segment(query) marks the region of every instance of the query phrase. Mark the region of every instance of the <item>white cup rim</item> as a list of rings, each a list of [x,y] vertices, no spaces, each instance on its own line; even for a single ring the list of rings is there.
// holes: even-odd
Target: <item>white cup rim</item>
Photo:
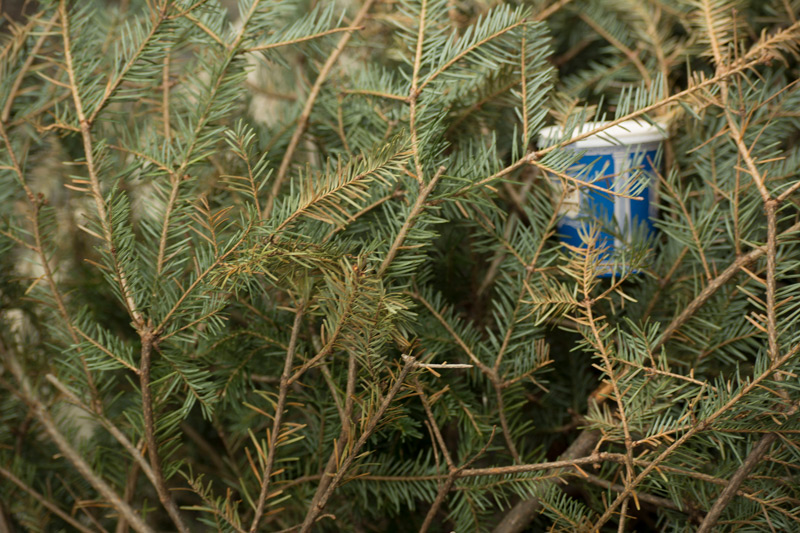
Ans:
[[[656,121],[652,124],[646,121],[633,119],[625,121],[610,127],[599,133],[577,141],[570,145],[579,148],[586,148],[605,147],[621,145],[636,145],[646,143],[663,141],[668,136],[666,123]],[[564,128],[560,126],[548,126],[539,131],[538,138],[541,145],[549,145],[561,139],[564,134]],[[600,121],[596,122],[586,122],[579,128],[575,128],[572,133],[572,138],[610,123],[612,121]]]

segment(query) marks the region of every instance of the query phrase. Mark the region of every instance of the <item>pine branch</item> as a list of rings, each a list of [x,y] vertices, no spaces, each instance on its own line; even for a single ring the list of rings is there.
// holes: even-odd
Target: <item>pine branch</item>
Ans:
[[[321,69],[310,91],[296,125],[294,132],[282,159],[279,169],[272,186],[271,193],[263,210],[263,216],[267,217],[271,214],[274,202],[279,193],[295,151],[305,130],[313,108],[320,91],[330,72],[344,50],[352,36],[352,32],[347,31],[341,38]],[[354,18],[351,24],[352,29],[359,27],[369,11],[374,0],[366,0]]]
[[[154,418],[154,408],[151,390],[151,356],[156,338],[151,331],[145,329],[142,334],[141,360],[139,372],[145,435],[145,439],[147,446],[147,451],[155,487],[160,501],[168,513],[178,531],[182,533],[188,533],[189,529],[184,522],[176,505],[166,485],[162,469]]]
[[[428,183],[421,190],[406,220],[397,235],[378,270],[378,275],[383,276],[395,258],[406,239],[410,230],[414,225],[418,216],[422,213],[426,205],[428,198],[435,188],[439,180],[445,171],[445,167],[440,167]],[[414,141],[412,136],[412,145],[413,147]],[[419,177],[422,178],[420,173]]]
[[[38,492],[25,483],[10,471],[0,466],[0,476],[4,477],[13,483],[36,500],[36,501],[77,530],[83,533],[95,533],[94,530],[88,528],[61,509],[42,494]],[[13,531],[5,524],[5,532]],[[0,524],[0,531],[3,531],[3,524]]]
[[[683,310],[678,316],[674,318],[664,330],[653,349],[657,349],[673,336],[675,332],[693,316],[711,297],[743,268],[755,261],[767,253],[767,247],[757,247],[744,255],[740,256],[721,273],[707,284],[703,289]],[[787,236],[800,231],[800,223],[796,223],[781,234]]]
[[[0,112],[0,125],[8,122],[15,99],[18,94],[25,77],[29,72],[34,62],[37,58],[40,50],[44,43],[46,38],[50,36],[50,31],[60,15],[60,12],[55,12],[42,29],[41,34],[34,45],[28,53],[25,62],[17,74],[14,82],[9,90],[9,94],[5,104]],[[38,23],[38,19],[34,16],[29,23],[32,25]],[[11,147],[7,145],[10,153]]]
[[[539,499],[535,498],[518,502],[503,518],[501,522],[493,529],[493,533],[520,533],[525,530],[541,509],[542,505]],[[595,431],[583,430],[561,456],[563,462],[562,467],[573,466],[578,458],[586,456],[595,446],[600,438],[600,434]]]
[[[726,401],[723,405],[701,420],[695,423],[691,429],[684,434],[658,455],[656,459],[636,476],[614,502],[609,505],[604,512],[593,525],[593,530],[597,531],[609,520],[616,509],[648,475],[655,468],[677,449],[696,434],[709,428],[714,421],[736,405],[744,397],[760,386],[761,382],[771,377],[788,361],[800,351],[800,344],[797,344],[771,363],[764,371],[742,387]],[[798,406],[794,405],[793,410],[797,410]]]
[[[303,301],[297,305],[289,346],[287,350],[283,372],[280,379],[280,386],[273,421],[273,426],[269,436],[269,442],[266,454],[266,463],[262,476],[261,490],[257,500],[255,514],[249,530],[251,533],[255,533],[258,529],[259,523],[262,517],[269,493],[269,489],[278,442],[281,432],[281,426],[286,400],[297,341],[305,305]]]
[[[122,268],[113,241],[113,231],[102,192],[94,158],[94,146],[91,131],[91,123],[84,111],[83,101],[79,93],[78,84],[72,58],[70,28],[66,0],[60,0],[59,6],[66,70],[69,77],[69,87],[77,115],[89,177],[90,189],[103,232],[104,243],[111,255],[120,292],[127,310],[137,328],[143,326],[143,317],[138,309],[129,286],[128,275]]]
[[[405,362],[392,387],[383,399],[378,409],[367,423],[361,435],[341,462],[335,475],[323,492],[317,497],[315,494],[315,500],[312,504],[300,528],[300,533],[305,533],[310,530],[325,507],[331,495],[358,455],[363,446],[372,434],[404,383],[405,379],[413,367],[414,357]]]
[[[776,437],[775,433],[766,433],[758,442],[748,455],[740,467],[730,479],[727,485],[717,499],[714,505],[706,515],[703,521],[697,530],[698,533],[707,533],[713,530],[721,514],[739,490],[739,488],[752,471],[760,462],[762,458],[769,450]]]
[[[50,414],[46,406],[37,398],[32,390],[28,380],[14,354],[10,352],[6,346],[0,344],[1,354],[6,361],[9,369],[19,385],[19,392],[25,402],[29,405],[32,412],[39,421],[50,439],[81,476],[111,504],[118,513],[139,533],[152,533],[152,531],[129,505],[121,499],[111,486],[93,471],[80,454],[69,442],[60,430]]]

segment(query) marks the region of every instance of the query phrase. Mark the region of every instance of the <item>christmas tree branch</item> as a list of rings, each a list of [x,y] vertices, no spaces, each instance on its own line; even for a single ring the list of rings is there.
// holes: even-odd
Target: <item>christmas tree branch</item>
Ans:
[[[335,64],[346,47],[352,36],[352,31],[347,31],[342,36],[322,67],[307,97],[300,115],[297,120],[295,129],[283,156],[272,186],[271,193],[262,212],[263,217],[267,217],[271,214],[274,204],[285,178],[297,147],[304,132],[320,91]],[[374,0],[366,0],[352,21],[350,28],[360,28],[372,5]]]
[[[697,533],[707,533],[713,530],[721,514],[733,498],[737,493],[741,485],[756,466],[760,463],[762,458],[767,452],[776,438],[775,433],[767,433],[758,441],[740,467],[729,480],[728,483],[717,499],[713,506],[706,515],[703,521],[697,531]]]
[[[160,502],[168,513],[177,530],[182,533],[189,533],[189,529],[184,522],[176,505],[167,487],[162,468],[160,455],[159,455],[154,416],[154,409],[151,387],[151,358],[156,338],[151,331],[145,329],[142,335],[142,345],[141,349],[139,374],[142,399],[142,411],[144,423],[145,440],[147,447],[147,453],[154,483]]]
[[[265,457],[266,462],[262,476],[261,490],[257,500],[255,514],[249,529],[250,533],[255,533],[258,529],[259,523],[262,517],[269,493],[269,489],[277,446],[281,432],[281,426],[286,400],[298,336],[303,316],[305,306],[304,302],[299,302],[296,311],[289,344],[287,351],[283,372],[280,379],[279,391],[274,414],[272,430],[269,434],[269,442]]]

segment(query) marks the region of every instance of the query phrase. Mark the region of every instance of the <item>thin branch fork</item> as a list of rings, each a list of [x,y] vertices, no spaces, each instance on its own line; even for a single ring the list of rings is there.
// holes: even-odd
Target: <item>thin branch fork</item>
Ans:
[[[437,443],[443,454],[449,472],[446,481],[440,488],[435,499],[426,516],[420,529],[420,533],[426,533],[446,496],[454,484],[457,474],[462,470],[456,467],[451,457],[431,409],[430,404],[418,379],[414,377],[414,385],[427,416],[431,430],[434,434]]]
[[[427,185],[422,188],[406,220],[398,233],[389,250],[384,260],[381,264],[378,270],[378,275],[382,276],[395,258],[410,231],[415,223],[417,218],[423,210],[428,198],[446,169],[443,166],[438,169],[436,173]]]
[[[520,501],[507,513],[493,531],[493,533],[521,533],[529,524],[542,508],[542,504],[538,498]],[[555,463],[570,462],[562,466],[566,467],[576,465],[575,461],[588,455],[598,442],[601,434],[597,431],[583,430],[561,456],[561,460]],[[516,465],[515,468],[522,469],[526,465]]]
[[[0,354],[4,358],[11,373],[19,384],[19,393],[25,403],[29,405],[33,414],[39,421],[50,439],[54,443],[61,453],[73,466],[77,471],[138,533],[154,533],[151,529],[133,509],[115,491],[109,484],[93,471],[91,467],[71,444],[60,430],[45,406],[35,394],[30,385],[27,377],[14,354],[0,343]]]
[[[426,533],[437,513],[455,482],[460,476],[462,472],[484,454],[494,440],[496,425],[492,430],[491,434],[482,448],[470,459],[463,465],[459,467],[453,467],[450,472],[444,484],[439,490],[436,498],[428,512],[419,533]]]
[[[304,312],[305,304],[300,302],[296,310],[290,340],[280,381],[278,400],[276,404],[272,430],[270,434],[265,467],[262,476],[262,483],[253,520],[249,529],[250,533],[255,533],[258,529],[259,523],[263,515],[268,496],[271,477],[275,459],[277,444],[279,439],[284,408],[285,408],[286,400],[298,336]]]
[[[339,464],[339,460],[346,447],[353,444],[353,432],[350,421],[354,419],[353,415],[355,402],[355,390],[358,368],[357,360],[355,354],[351,352],[348,361],[348,368],[344,410],[339,438],[335,443],[324,470],[320,476],[309,476],[304,479],[318,479],[319,483],[312,499],[311,508],[316,506],[328,489],[333,479],[334,474]],[[296,482],[290,482],[290,486]],[[299,525],[294,529],[299,529]]]
[[[106,430],[120,443],[136,462],[156,489],[157,482],[153,471],[141,452],[127,437],[124,433],[105,416],[94,411],[82,401],[71,391],[53,374],[48,374],[44,377],[71,403],[82,409],[87,413],[96,417]]]
[[[603,514],[593,526],[593,531],[598,531],[608,521],[625,498],[629,497],[633,491],[655,468],[684,443],[698,433],[705,430],[718,418],[725,413],[744,397],[756,388],[761,386],[761,382],[775,374],[783,364],[796,355],[800,349],[800,343],[776,360],[762,373],[754,378],[736,394],[732,396],[724,405],[702,420],[697,422],[693,427],[676,440],[660,454],[631,481],[617,499],[608,506]]]
[[[626,462],[625,460],[626,473],[625,482],[626,488],[635,475],[633,457],[633,442],[628,422],[628,418],[623,401],[623,395],[619,388],[618,380],[621,378],[615,374],[608,348],[605,344],[602,337],[592,310],[592,301],[590,297],[589,288],[584,284],[584,295],[586,303],[584,308],[584,312],[593,336],[592,343],[602,359],[604,370],[609,379],[617,406],[617,412],[623,428]],[[628,500],[623,501],[623,508],[620,514],[620,531],[624,531],[624,525],[626,517],[626,509]],[[587,255],[585,261],[589,260]]]
[[[337,472],[322,494],[313,502],[300,528],[300,533],[307,533],[313,526],[333,492],[349,469],[362,448],[376,428],[379,422],[401,388],[413,367],[414,359],[405,362],[392,387],[384,398],[375,414],[371,417],[357,442],[355,442],[347,455],[342,461]]]
[[[722,272],[708,283],[704,289],[685,308],[664,330],[653,348],[658,349],[684,324],[694,315],[699,308],[706,303],[711,296],[737,274],[741,268],[747,266],[767,253],[767,246],[761,246],[739,257]],[[800,231],[800,221],[776,236],[776,240],[780,237],[785,237]]]

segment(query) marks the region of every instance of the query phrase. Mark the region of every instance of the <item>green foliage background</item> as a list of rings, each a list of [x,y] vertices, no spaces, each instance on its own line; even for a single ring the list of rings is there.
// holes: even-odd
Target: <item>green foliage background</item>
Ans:
[[[243,0],[228,10],[216,0],[142,0],[114,4],[42,1],[36,14],[21,22],[6,21],[0,43],[0,405],[0,531],[710,531],[792,531],[800,528],[798,390],[800,315],[798,50],[800,5],[796,0],[572,0],[516,2],[421,0],[335,2]],[[585,249],[568,252],[555,237],[563,186],[593,186],[564,174],[580,155],[566,146],[584,123],[633,119],[670,124],[659,177],[659,233],[628,250],[623,277],[598,279],[602,254],[589,234]],[[536,141],[541,127],[562,124],[565,136],[547,146]],[[639,194],[648,177],[634,170],[623,193]]]

